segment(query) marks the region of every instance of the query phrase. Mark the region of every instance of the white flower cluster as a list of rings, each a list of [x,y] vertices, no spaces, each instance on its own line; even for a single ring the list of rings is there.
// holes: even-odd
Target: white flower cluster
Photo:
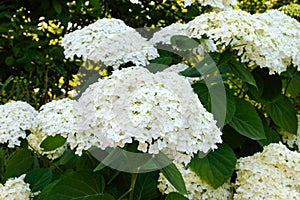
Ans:
[[[66,144],[63,146],[56,149],[52,151],[44,151],[40,146],[43,140],[44,140],[49,136],[54,136],[58,134],[66,138],[70,138],[67,135],[72,134],[74,135],[76,131],[76,127],[74,111],[74,100],[69,99],[65,98],[60,100],[54,100],[46,104],[41,107],[39,112],[34,121],[34,126],[32,126],[31,131],[32,132],[27,138],[30,148],[31,148],[41,154],[46,156],[51,159],[54,159],[62,155],[66,148]]]
[[[297,149],[300,153],[300,116],[298,113],[297,117],[298,119],[298,124],[297,135],[289,133],[290,132],[284,131],[280,131],[281,136],[282,134],[282,139],[285,144],[287,144],[288,147]]]
[[[215,189],[204,181],[194,172],[187,167],[186,168],[183,164],[176,162],[174,162],[176,166],[180,172],[184,180],[188,194],[187,193],[187,198],[191,200],[225,200],[232,199],[233,194],[232,193],[231,185],[229,181],[229,180],[226,182],[221,186],[216,189]],[[159,181],[158,187],[159,189],[162,194],[166,194],[177,191],[172,185],[165,177],[161,172],[159,175],[158,183]]]
[[[251,156],[239,159],[237,165],[236,193],[234,196],[234,200],[257,199],[279,199],[277,200],[285,199],[298,200],[300,197],[300,153],[290,151],[286,146],[281,143],[273,143],[264,148],[263,152],[255,154]]]
[[[174,23],[170,25],[166,27],[165,27],[158,31],[154,33],[153,37],[150,40],[151,43],[155,45],[156,44],[160,43],[165,44],[171,44],[171,37],[176,35],[180,35],[189,36],[187,29],[187,24],[175,23]]]
[[[123,147],[126,143],[130,143],[134,140],[139,142],[138,150],[153,154],[157,154],[161,151],[173,159],[188,163],[195,152],[201,151],[206,153],[211,149],[217,149],[216,143],[222,142],[221,137],[221,132],[217,126],[212,114],[206,111],[200,102],[185,78],[173,72],[161,72],[154,74],[150,73],[147,69],[140,67],[131,67],[120,70],[114,71],[112,75],[104,80],[100,79],[89,87],[81,96],[75,109],[78,119],[78,130],[77,134],[70,136],[74,142],[70,142],[71,148],[77,147],[76,154],[81,154],[82,150],[87,150],[93,146],[103,149],[107,147]]]
[[[126,25],[122,20],[116,19],[111,19],[103,18],[88,26],[65,35],[61,42],[65,50],[64,53],[66,58],[74,57],[73,55],[82,56],[86,59],[97,61],[101,61],[105,66],[111,66],[116,70],[120,65],[131,61],[134,64],[138,66],[145,66],[149,60],[153,59],[159,56],[156,48],[148,41],[144,38],[134,29]]]
[[[189,6],[196,1],[200,3],[200,4],[204,6],[209,6],[207,5],[224,10],[225,9],[232,9],[232,7],[236,5],[236,0],[184,0],[184,5],[186,6],[184,7]]]
[[[37,112],[32,106],[25,102],[19,101],[13,101],[0,106],[0,144],[8,143],[7,147],[12,148],[16,147],[14,146],[19,146],[21,141],[19,140],[22,138],[26,138],[26,133],[25,131],[30,129],[34,120],[34,119],[37,114]]]
[[[175,23],[165,27],[158,31],[154,33],[152,39],[151,37],[150,41],[153,45],[164,44],[171,45],[171,39],[172,37],[177,35],[184,36],[190,36],[190,34],[188,30],[188,24]],[[200,44],[193,51],[194,53],[202,55],[205,52],[215,52],[217,49],[216,45],[213,40],[209,39],[203,39],[199,38],[200,40]],[[175,48],[176,50],[180,50],[176,47]]]
[[[188,27],[187,24],[175,23],[165,27],[158,31],[154,33],[153,37],[150,40],[151,43],[159,48],[159,44],[164,44],[171,45],[171,38],[174,36],[190,36],[188,31]],[[203,56],[205,52],[214,52],[218,49],[216,45],[212,39],[201,39],[199,38],[200,43],[197,47],[192,50],[196,57],[197,55],[197,61],[198,59],[198,55]],[[178,47],[174,46],[173,45],[173,49],[180,50]],[[195,43],[198,42],[199,41],[195,41]]]
[[[226,45],[230,44],[238,53],[241,57],[242,62],[248,62],[252,65],[257,63],[261,68],[265,67],[269,68],[271,74],[276,73],[274,72],[280,73],[285,70],[288,65],[292,64],[296,66],[300,69],[300,23],[296,20],[286,15],[282,12],[275,10],[271,10],[261,14],[256,14],[252,15],[242,10],[231,10],[229,11],[213,12],[201,15],[188,23],[188,29],[190,32],[190,37],[200,38],[204,35],[208,36],[220,45]]]
[[[3,186],[0,182],[0,199],[3,200],[29,200],[32,194],[30,189],[29,184],[24,182],[25,174],[24,174],[19,177],[15,178],[11,178],[7,180],[5,184]]]

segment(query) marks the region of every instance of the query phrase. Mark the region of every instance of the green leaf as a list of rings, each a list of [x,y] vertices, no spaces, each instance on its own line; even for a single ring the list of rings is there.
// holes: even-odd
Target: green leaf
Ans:
[[[15,60],[13,56],[10,56],[5,59],[5,64],[9,66],[14,64]]]
[[[190,67],[184,70],[185,71],[180,72],[181,75],[187,77],[201,77],[201,75],[199,71],[200,70],[196,70],[198,69],[194,67]]]
[[[209,91],[205,83],[199,81],[192,85],[192,87],[194,91],[198,96],[198,97],[202,104],[208,112],[211,112],[211,100],[210,96]]]
[[[253,76],[249,70],[249,69],[246,68],[245,64],[233,59],[229,62],[229,66],[233,69],[231,71],[238,77],[243,81],[250,84],[251,85],[255,87],[257,87],[256,82]]]
[[[99,0],[91,0],[89,1],[92,6],[97,9],[101,9],[101,6],[99,5],[101,5]]]
[[[187,200],[189,199],[180,194],[175,192],[172,192],[168,194],[165,200]]]
[[[173,58],[171,57],[159,57],[151,61],[151,63],[156,63],[164,65],[170,65],[172,62]]]
[[[11,82],[15,79],[14,78],[12,75],[8,77],[5,81],[0,90],[0,91],[5,89],[9,84]]]
[[[171,43],[172,45],[177,47],[182,50],[188,50],[193,49],[199,46],[199,42],[194,39],[189,38],[188,36],[180,35],[176,35],[171,37]]]
[[[183,17],[190,19],[188,18],[193,18],[200,15],[201,14],[197,6],[189,6],[187,9],[186,15]]]
[[[31,191],[34,192],[40,191],[51,182],[52,178],[52,172],[50,169],[42,168],[38,168],[29,172],[26,176],[24,180],[25,180],[25,182],[30,184]]]
[[[198,155],[193,158],[189,165],[192,170],[203,180],[210,184],[213,188],[217,188],[226,182],[232,175],[235,169],[236,161],[237,163],[237,158],[230,146],[226,144],[222,144],[215,150],[210,152],[207,156],[203,158],[199,158],[199,156]]]
[[[27,63],[24,65],[24,69],[28,72],[32,72],[34,69],[34,65],[30,63]]]
[[[266,105],[266,110],[269,115],[276,125],[291,133],[292,134],[297,134],[298,123],[297,120],[297,112],[295,108],[289,99],[283,95],[281,95],[281,97],[276,101],[270,104]]]
[[[224,99],[220,99],[220,93],[217,93],[219,95],[218,98],[215,98],[214,106],[216,106],[218,112],[219,110],[218,114],[221,114],[220,109],[224,108],[224,115],[226,111],[226,114],[224,125],[231,121],[234,115],[236,109],[234,95],[233,97],[233,92],[227,87],[225,87],[226,97],[226,110],[225,110],[224,106],[225,102],[225,96]],[[210,91],[208,89],[206,84],[200,81],[193,84],[192,87],[194,91],[197,95],[205,109],[210,112],[212,111],[212,100],[210,95]],[[219,91],[218,88],[213,89],[218,85],[216,84],[211,86],[211,91],[214,92]],[[221,101],[219,102],[215,101],[217,100]],[[221,117],[218,118],[222,118],[222,115]],[[216,114],[215,117],[217,116]]]
[[[232,119],[229,123],[229,125],[242,135],[254,140],[258,140],[265,139],[265,135],[263,125],[261,120],[254,107],[250,103],[238,98],[235,99],[236,104],[236,108],[237,108],[234,115]]]
[[[185,183],[182,176],[180,172],[175,165],[176,164],[171,163],[171,164],[161,169],[162,174],[166,177],[166,178],[174,187],[178,192],[184,195],[187,194],[187,189],[186,191]]]
[[[43,151],[51,151],[56,149],[64,145],[66,141],[66,138],[62,137],[62,136],[58,134],[54,136],[48,136],[40,145],[41,148],[43,148]]]
[[[231,148],[235,149],[240,147],[246,142],[248,138],[240,134],[230,126],[228,125],[227,125],[223,127],[222,132],[223,133],[222,135],[223,143],[229,144]]]
[[[272,130],[266,122],[263,122],[265,134],[266,135],[266,139],[260,140],[258,140],[258,143],[262,146],[266,146],[270,144],[271,143],[277,143],[281,140],[279,135],[276,131]]]
[[[235,113],[236,109],[235,98],[232,91],[227,87],[226,88],[226,105],[227,103],[226,112],[226,116],[224,124],[228,124],[232,119]]]
[[[73,172],[62,177],[48,192],[48,195],[42,200],[59,200],[68,199],[73,200],[71,199],[90,200],[95,200],[99,199],[108,200],[114,200],[114,198],[110,195],[102,193],[104,192],[105,183],[104,179],[100,174],[96,173],[88,172],[80,171],[82,172]]]
[[[98,161],[87,152],[83,152],[83,153],[79,158],[76,163],[76,169],[77,171],[84,170],[92,170],[98,165],[99,161]]]
[[[38,200],[45,200],[49,194],[51,194],[52,189],[53,189],[60,180],[58,179],[54,181],[49,184],[45,187],[44,188],[39,195]]]
[[[219,58],[217,64],[218,62],[218,66],[225,64],[229,64],[228,66],[229,68],[229,65],[233,65],[234,64],[230,64],[230,60],[231,61],[235,62],[237,58],[236,59],[236,55],[233,52],[231,48],[226,48],[225,51],[219,54]],[[239,63],[236,64],[239,65]],[[239,67],[241,67],[240,65]]]
[[[52,4],[55,11],[59,14],[60,14],[62,10],[62,6],[60,2],[61,1],[56,0],[52,0]]]
[[[251,97],[252,97],[257,101],[263,103],[271,103],[277,100],[280,96],[282,92],[282,83],[280,78],[278,74],[270,75],[269,74],[268,69],[264,69],[256,68],[252,73],[255,78],[257,85],[256,89],[253,86],[249,85],[249,92]]]
[[[6,165],[6,170],[4,176],[6,178],[15,177],[19,176],[23,174],[32,166],[34,161],[34,157],[31,155],[31,151],[27,149],[17,149],[8,159]]]
[[[296,98],[298,97],[300,89],[300,81],[292,80],[289,84],[287,89],[287,93],[291,95],[291,97]],[[285,80],[285,85],[286,87],[287,83]]]
[[[72,163],[75,160],[77,160],[74,151],[69,150],[65,150],[63,154],[55,163],[56,166],[63,165],[65,165],[70,162]]]
[[[164,70],[169,67],[168,65],[157,63],[151,63],[146,66],[144,67],[147,69],[151,72],[154,73],[160,72]]]
[[[134,190],[134,199],[137,200],[149,200],[154,199],[160,196],[161,196],[161,194],[158,189],[157,187],[157,183],[159,171],[153,171],[155,172],[142,173],[138,174],[138,175]]]
[[[297,69],[296,67],[289,66],[286,71],[281,73],[280,76],[287,78],[294,79],[292,80],[300,81],[300,73]]]

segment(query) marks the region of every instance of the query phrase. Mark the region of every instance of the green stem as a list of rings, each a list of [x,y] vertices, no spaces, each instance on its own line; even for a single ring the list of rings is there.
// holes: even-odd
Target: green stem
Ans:
[[[134,189],[138,174],[139,173],[133,173],[132,176],[130,190],[130,195],[129,200],[133,200]]]

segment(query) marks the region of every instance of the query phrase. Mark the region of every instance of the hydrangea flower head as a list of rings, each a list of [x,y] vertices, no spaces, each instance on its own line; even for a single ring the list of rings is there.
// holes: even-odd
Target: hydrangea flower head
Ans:
[[[30,189],[29,184],[24,182],[25,174],[24,174],[19,177],[15,178],[9,178],[4,185],[0,184],[0,199],[3,200],[29,200],[32,194]]]
[[[237,165],[236,193],[234,196],[235,200],[253,199],[254,196],[257,199],[299,199],[300,195],[300,153],[290,151],[286,146],[281,143],[274,143],[265,147],[261,153],[257,153],[252,156],[239,159]]]
[[[0,144],[8,143],[8,147],[10,148],[14,148],[15,146],[19,146],[21,141],[19,140],[22,138],[26,138],[26,133],[25,131],[30,129],[32,127],[34,119],[37,114],[37,112],[32,106],[25,102],[19,101],[13,101],[0,106]]]
[[[286,15],[282,12],[275,10],[271,10],[264,13],[251,15],[251,14],[241,10],[232,10],[228,11],[215,12],[207,13],[197,17],[188,23],[189,36],[195,38],[201,38],[204,34],[215,41],[217,45],[227,46],[229,45],[235,50],[240,57],[242,62],[248,63],[251,65],[257,65],[262,68],[268,68],[270,74],[278,73],[279,74],[286,70],[287,66],[292,64],[300,69],[300,60],[299,56],[300,50],[300,23],[296,20]]]
[[[47,155],[48,158],[54,159],[62,155],[67,146],[65,145],[55,150],[47,152],[43,151],[40,145],[48,136],[54,136],[58,134],[68,139],[68,134],[75,134],[76,130],[75,118],[74,113],[74,100],[69,99],[65,98],[66,99],[54,100],[40,107],[40,111],[37,116],[35,120],[35,124],[31,131],[32,132],[27,138],[30,147],[39,153],[43,155]]]
[[[221,143],[221,132],[217,126],[212,114],[206,111],[202,105],[186,79],[174,72],[161,72],[154,74],[150,73],[147,69],[140,67],[132,67],[115,71],[111,76],[105,79],[99,79],[99,81],[91,85],[81,96],[75,109],[78,119],[78,132],[72,139],[75,143],[70,143],[72,148],[77,147],[77,153],[81,154],[82,150],[87,150],[93,146],[103,149],[107,147],[122,147],[127,143],[131,143],[134,141],[139,141],[138,150],[152,154],[158,154],[160,151],[166,154],[171,158],[188,163],[195,152],[199,151],[206,152],[217,147],[216,143]]]
[[[86,59],[102,62],[105,66],[111,66],[116,69],[122,64],[132,61],[131,62],[138,66],[145,66],[149,60],[153,59],[159,56],[157,50],[144,38],[134,29],[126,25],[122,20],[103,18],[88,26],[65,35],[61,42],[65,50],[65,57],[69,58],[75,55],[82,56]]]

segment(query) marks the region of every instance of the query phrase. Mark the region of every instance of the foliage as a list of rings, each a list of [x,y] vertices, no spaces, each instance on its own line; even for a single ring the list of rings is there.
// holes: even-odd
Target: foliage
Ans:
[[[286,14],[292,17],[293,17],[299,21],[300,21],[300,5],[298,4],[293,3],[293,4],[286,5],[279,8],[279,10],[284,12]]]

